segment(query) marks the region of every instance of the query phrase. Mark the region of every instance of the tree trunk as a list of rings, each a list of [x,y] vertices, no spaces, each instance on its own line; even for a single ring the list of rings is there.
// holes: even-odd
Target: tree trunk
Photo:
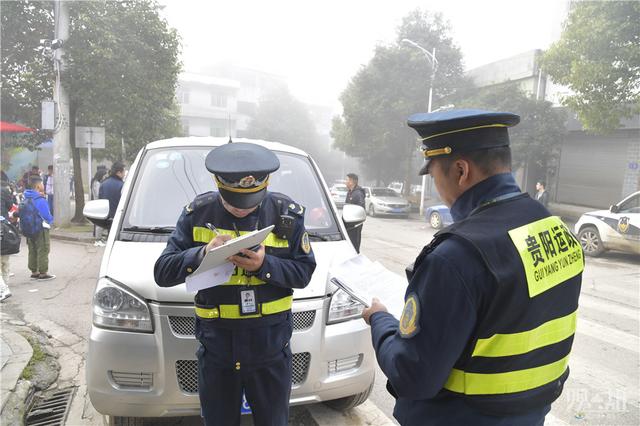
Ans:
[[[84,192],[82,178],[82,174],[80,152],[78,148],[76,148],[75,131],[76,115],[77,105],[71,101],[69,110],[70,142],[73,161],[74,175],[75,201],[75,213],[71,221],[75,223],[84,223],[85,219],[83,215],[84,203]]]

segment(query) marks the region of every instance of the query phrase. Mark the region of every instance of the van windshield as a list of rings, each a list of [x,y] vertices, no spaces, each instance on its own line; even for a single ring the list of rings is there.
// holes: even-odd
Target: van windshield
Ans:
[[[167,148],[150,150],[145,154],[134,184],[134,190],[127,206],[122,228],[154,228],[173,227],[185,206],[201,193],[218,190],[213,177],[205,168],[205,159],[211,148]],[[339,234],[335,219],[316,172],[308,158],[295,154],[276,152],[281,164],[280,168],[270,176],[269,191],[284,193],[305,208],[305,227],[311,232],[322,235]]]

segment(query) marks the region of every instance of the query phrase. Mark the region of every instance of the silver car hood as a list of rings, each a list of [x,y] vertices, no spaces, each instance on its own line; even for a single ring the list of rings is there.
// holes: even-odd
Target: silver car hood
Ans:
[[[381,202],[393,204],[409,204],[407,203],[409,202],[404,199],[399,197],[387,196],[373,196],[373,197],[376,201]]]
[[[165,243],[154,243],[115,241],[108,254],[108,261],[104,264],[102,276],[106,276],[124,285],[146,300],[177,303],[184,302],[189,303],[193,302],[195,294],[187,292],[184,284],[168,288],[159,287],[155,282],[153,274],[154,264],[166,245]],[[344,240],[341,241],[313,242],[312,245],[316,260],[317,266],[310,283],[306,288],[294,290],[294,299],[300,299],[321,297],[331,292],[332,285],[328,283],[328,276],[330,268],[356,255],[354,248],[351,244]]]

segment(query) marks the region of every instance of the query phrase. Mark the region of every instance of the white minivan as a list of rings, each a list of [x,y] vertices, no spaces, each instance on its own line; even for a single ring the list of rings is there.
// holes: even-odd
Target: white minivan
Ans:
[[[93,314],[87,362],[87,383],[90,400],[97,411],[109,416],[111,424],[141,425],[144,417],[182,416],[199,415],[194,308],[194,295],[187,292],[184,284],[170,288],[161,288],[154,283],[153,270],[155,261],[163,250],[182,210],[198,194],[216,189],[213,177],[205,168],[205,157],[213,147],[229,142],[226,138],[187,137],[152,142],[141,150],[129,171],[107,241],[93,300]],[[291,344],[293,354],[292,405],[323,401],[337,409],[348,409],[364,402],[371,391],[374,381],[375,361],[369,328],[361,318],[362,305],[328,281],[331,268],[356,254],[344,227],[362,223],[367,216],[360,206],[346,206],[340,217],[317,165],[304,151],[278,143],[238,139],[242,142],[256,143],[272,150],[279,158],[281,166],[270,178],[269,189],[286,194],[306,208],[305,223],[311,239],[317,267],[307,288],[294,291],[293,316],[294,329]],[[108,201],[95,199],[85,205],[84,216],[99,226],[107,226]]]

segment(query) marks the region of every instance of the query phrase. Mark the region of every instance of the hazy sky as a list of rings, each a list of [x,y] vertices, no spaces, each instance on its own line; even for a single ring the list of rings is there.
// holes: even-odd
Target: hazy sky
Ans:
[[[177,29],[183,40],[183,59],[185,71],[196,71],[209,63],[224,62],[271,72],[285,77],[293,94],[305,102],[337,106],[339,95],[357,70],[369,61],[377,44],[386,44],[395,40],[397,28],[406,14],[416,8],[441,12],[450,23],[453,39],[461,47],[467,69],[488,63],[532,49],[545,48],[559,37],[567,6],[565,0],[398,0],[394,1],[326,0],[319,1],[283,0],[252,1],[232,0],[158,0],[167,7],[163,12],[170,25]],[[430,71],[425,60],[425,76]]]

